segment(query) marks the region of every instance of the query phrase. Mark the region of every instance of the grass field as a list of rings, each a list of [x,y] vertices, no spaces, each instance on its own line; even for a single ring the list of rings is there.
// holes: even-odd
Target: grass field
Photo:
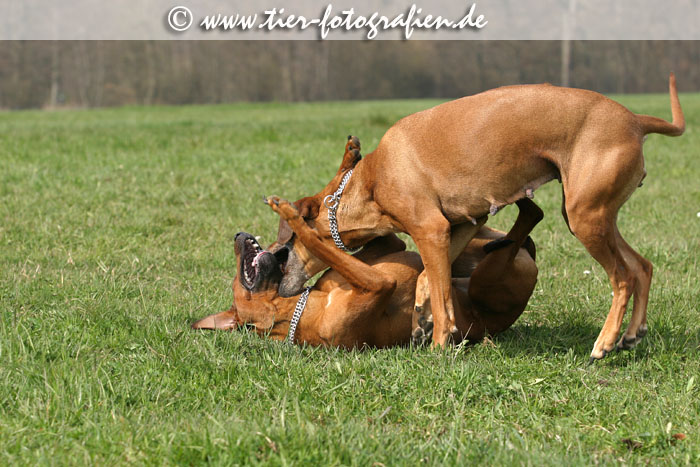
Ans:
[[[78,111],[0,113],[0,464],[229,464],[233,463],[370,465],[483,463],[538,465],[609,463],[700,463],[700,132],[700,95],[681,95],[689,128],[681,139],[652,135],[645,144],[647,179],[621,211],[619,225],[628,242],[656,265],[649,306],[650,332],[636,350],[612,355],[591,367],[587,365],[590,350],[610,306],[611,290],[604,272],[569,233],[560,214],[560,187],[555,181],[537,191],[535,199],[546,214],[532,235],[538,246],[539,281],[526,312],[511,330],[489,343],[437,352],[422,348],[352,351],[294,348],[244,333],[194,333],[187,326],[196,318],[229,307],[234,270],[233,235],[241,229],[273,241],[278,218],[260,202],[261,196],[275,194],[293,199],[319,191],[337,169],[348,133],[360,136],[367,155],[394,120],[438,102],[425,100],[310,104],[248,104],[206,107],[132,108]],[[616,96],[633,111],[671,118],[667,95]],[[508,230],[515,216],[511,206],[490,220],[491,225]]]

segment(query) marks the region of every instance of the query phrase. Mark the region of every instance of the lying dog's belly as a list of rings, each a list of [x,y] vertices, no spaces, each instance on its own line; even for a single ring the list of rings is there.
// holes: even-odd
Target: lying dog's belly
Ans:
[[[387,302],[372,310],[352,310],[347,306],[348,298],[344,295],[352,293],[350,286],[338,273],[330,270],[323,275],[316,287],[330,289],[326,306],[327,319],[324,340],[334,345],[346,347],[360,347],[364,346],[387,347],[406,343],[410,340],[412,315],[417,277],[424,268],[417,253],[404,251],[387,255],[367,262],[374,268],[395,280],[397,285],[392,295]]]

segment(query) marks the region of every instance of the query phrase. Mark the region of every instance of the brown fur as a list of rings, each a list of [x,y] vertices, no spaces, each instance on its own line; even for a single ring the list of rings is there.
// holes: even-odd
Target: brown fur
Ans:
[[[565,198],[563,210],[570,229],[608,274],[614,293],[611,309],[591,354],[597,360],[614,348],[628,301],[635,296],[630,324],[617,346],[630,349],[646,332],[646,310],[652,271],[651,263],[631,248],[622,237],[616,225],[617,212],[645,177],[642,149],[644,135],[654,132],[673,136],[683,134],[685,123],[672,73],[669,84],[673,122],[630,112],[623,106],[595,92],[547,85],[507,86],[453,101],[403,118],[387,131],[375,151],[357,164],[340,204],[337,215],[341,237],[348,247],[361,246],[373,238],[399,231],[412,235],[425,265],[425,278],[419,279],[415,305],[419,306],[430,297],[435,324],[433,343],[445,346],[456,327],[449,264],[477,232],[489,213],[532,193],[538,186],[556,178],[561,181]],[[292,251],[280,294],[298,293],[305,280],[326,267],[302,243],[291,238]],[[306,220],[325,237],[330,237],[326,209],[320,201],[337,187],[341,171],[320,195],[304,201],[318,207],[318,216]]]
[[[332,242],[323,239],[305,223],[296,207],[282,200],[271,199],[269,203],[311,252],[332,266],[316,284],[310,294],[296,333],[295,342],[313,345],[336,346],[349,348],[362,346],[385,347],[408,343],[411,337],[414,297],[416,281],[423,267],[418,253],[404,251],[406,245],[393,234],[373,240],[358,255],[350,256],[338,250]],[[536,284],[537,268],[531,254],[521,247],[530,231],[543,215],[536,205],[528,200],[521,204],[521,212],[514,227],[505,237],[513,243],[486,255],[482,246],[494,239],[505,238],[503,233],[484,227],[457,259],[455,265],[461,276],[453,279],[453,299],[457,306],[458,338],[480,339],[487,334],[496,334],[510,327],[523,311]],[[278,296],[276,283],[263,283],[261,290],[249,291],[234,278],[234,303],[230,310],[203,318],[191,326],[196,329],[233,329],[243,324],[253,325],[258,333],[280,340],[285,339],[298,297],[285,298]],[[238,271],[242,262],[241,240],[237,240]]]

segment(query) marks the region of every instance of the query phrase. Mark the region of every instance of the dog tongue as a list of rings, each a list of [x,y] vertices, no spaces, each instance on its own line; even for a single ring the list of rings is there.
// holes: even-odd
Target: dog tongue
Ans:
[[[253,265],[251,266],[256,266],[260,257],[265,253],[267,252],[266,250],[262,250],[255,256],[251,264]]]

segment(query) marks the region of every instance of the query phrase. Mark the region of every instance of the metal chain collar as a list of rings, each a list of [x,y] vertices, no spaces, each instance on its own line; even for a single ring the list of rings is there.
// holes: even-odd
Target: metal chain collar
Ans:
[[[347,248],[342,241],[339,234],[336,214],[340,199],[345,188],[352,174],[353,168],[344,175],[338,188],[332,195],[329,195],[324,198],[324,203],[328,210],[329,225],[332,237],[336,246],[343,251],[350,252],[356,251],[357,249],[352,250]],[[287,338],[289,343],[294,343],[296,329],[307,302],[311,287],[307,287],[300,296],[298,300],[291,320]]]
[[[288,342],[293,344],[296,330],[298,324],[307,302],[310,291],[312,287],[306,287],[301,295],[298,300],[291,320],[287,338]]]
[[[329,230],[336,246],[340,249],[347,252],[353,252],[359,249],[350,249],[345,246],[339,234],[336,214],[342,194],[353,172],[351,168],[344,176],[337,190],[331,195],[326,196],[324,199],[324,205],[328,208]]]

